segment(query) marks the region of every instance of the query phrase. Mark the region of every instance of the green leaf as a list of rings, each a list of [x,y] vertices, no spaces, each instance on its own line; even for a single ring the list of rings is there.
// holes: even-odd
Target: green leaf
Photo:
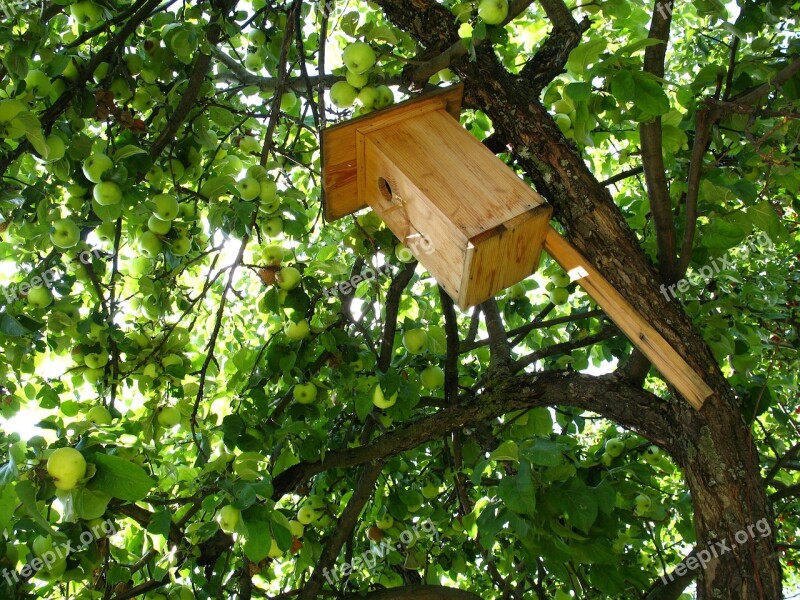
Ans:
[[[561,499],[567,515],[571,524],[584,532],[588,532],[598,515],[598,508],[597,501],[594,496],[594,492],[589,488],[580,479],[576,478],[569,482],[565,488],[562,488],[563,493]]]
[[[39,120],[34,114],[28,111],[25,111],[18,114],[15,119],[19,124],[21,128],[25,131],[26,137],[38,154],[45,158],[47,157],[48,149]]]
[[[743,241],[749,232],[739,224],[736,224],[722,218],[715,218],[702,230],[701,245],[707,248],[724,250],[735,246]]]
[[[635,86],[633,76],[630,71],[622,70],[613,77],[610,83],[612,93],[619,102],[624,103],[632,101],[635,96]]]
[[[748,208],[746,213],[755,227],[765,232],[774,242],[780,239],[785,239],[787,235],[786,231],[778,216],[769,201],[765,200],[756,205]]]
[[[25,327],[20,320],[6,313],[2,313],[0,316],[0,333],[9,337],[20,337],[32,333],[32,330]]]
[[[670,108],[669,101],[664,91],[651,75],[635,70],[632,74],[634,85],[634,102],[639,109],[648,115],[657,116],[667,113]]]
[[[476,524],[481,537],[485,539],[493,539],[502,529],[504,524],[506,511],[502,510],[502,505],[498,502],[493,502],[484,507],[484,508],[476,520]]]
[[[145,497],[150,490],[155,486],[155,482],[146,472],[143,468],[127,460],[114,456],[102,454],[95,454],[95,463],[98,471],[88,484],[91,489],[98,490],[122,500],[131,501],[138,501]]]
[[[26,480],[18,481],[14,487],[16,494],[25,510],[28,514],[37,524],[48,532],[52,536],[57,536],[57,533],[39,511],[36,500],[36,487],[32,481]]]
[[[518,445],[512,440],[507,440],[502,443],[491,453],[489,458],[492,460],[508,460],[518,462],[519,458]]]
[[[172,523],[171,514],[169,510],[159,510],[154,513],[152,519],[147,527],[147,531],[153,534],[160,535],[166,538],[168,537]]]
[[[519,469],[515,476],[507,476],[503,478],[497,488],[498,495],[509,509],[520,514],[528,514],[533,516],[535,512],[536,502],[535,491],[531,466],[529,462],[523,460],[519,465]]]
[[[116,163],[128,157],[140,154],[147,154],[146,150],[134,145],[126,145],[121,148],[114,153],[114,159]]]
[[[232,191],[235,187],[235,182],[234,178],[228,175],[210,177],[202,186],[199,193],[211,199],[216,199],[227,191]]]
[[[78,518],[88,520],[100,518],[105,512],[108,504],[111,500],[111,496],[100,491],[91,490],[84,487],[76,489],[73,495],[74,510]]]
[[[18,501],[14,486],[12,485],[2,485],[0,488],[0,531],[5,530],[14,516],[15,509]]]
[[[248,532],[246,541],[244,545],[244,553],[251,562],[258,563],[267,557],[272,541],[272,536],[269,524],[261,521],[255,522],[248,522],[247,525]]]
[[[530,447],[524,449],[524,455],[532,464],[549,467],[556,466],[562,462],[562,454],[567,447],[563,444],[548,439],[536,438]]]
[[[568,59],[567,66],[569,70],[576,74],[582,74],[590,64],[594,63],[599,57],[601,52],[606,48],[607,42],[605,39],[596,39],[581,44],[571,51]]]

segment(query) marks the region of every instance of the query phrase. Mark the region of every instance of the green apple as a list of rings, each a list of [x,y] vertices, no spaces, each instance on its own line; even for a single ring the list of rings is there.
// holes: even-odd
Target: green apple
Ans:
[[[156,257],[162,250],[162,242],[157,236],[157,235],[150,231],[145,231],[140,235],[138,242],[139,247],[145,256],[150,257]]]
[[[283,267],[276,275],[276,282],[279,288],[285,290],[290,290],[295,288],[300,284],[301,278],[301,274],[299,270],[293,267]]]
[[[274,537],[271,541],[270,547],[268,551],[268,557],[273,559],[280,558],[284,553],[279,547]]]
[[[634,500],[635,504],[635,511],[640,514],[647,512],[650,508],[652,504],[651,498],[645,494],[638,494]]]
[[[148,230],[158,235],[166,235],[170,230],[172,225],[171,221],[164,221],[154,214],[149,217],[147,224]]]
[[[245,67],[250,70],[257,71],[263,68],[264,64],[264,57],[258,52],[253,52],[246,55],[244,62]]]
[[[284,248],[278,245],[268,245],[262,251],[262,259],[266,265],[273,266],[279,266],[285,257],[286,251]]]
[[[551,276],[551,280],[555,286],[564,288],[570,284],[570,276],[566,272],[562,271],[558,271]]]
[[[50,234],[50,238],[53,245],[63,249],[71,248],[75,246],[80,239],[80,230],[73,220],[68,218],[61,218],[52,223],[53,230]]]
[[[426,350],[428,345],[428,337],[426,332],[421,329],[412,329],[405,332],[402,339],[403,346],[411,354],[420,354]]]
[[[54,551],[54,544],[52,538],[49,536],[39,535],[33,539],[32,546],[32,551],[36,557],[42,557],[45,553]]]
[[[190,252],[191,248],[191,240],[185,235],[181,235],[171,242],[170,250],[174,256],[180,257],[184,256]]]
[[[68,491],[77,486],[78,481],[84,478],[86,474],[87,466],[86,460],[78,450],[68,447],[56,449],[49,457],[46,466],[48,474],[53,478],[56,489]]]
[[[289,111],[294,108],[297,103],[297,97],[295,93],[290,91],[282,94],[280,102],[280,109],[285,112]]]
[[[445,375],[443,369],[436,365],[432,365],[424,369],[420,375],[420,380],[423,386],[432,390],[440,389],[444,384]]]
[[[176,197],[171,194],[163,193],[155,196],[152,200],[154,207],[153,213],[155,216],[163,221],[172,221],[178,216],[180,209],[179,203]]]
[[[107,353],[103,352],[97,353],[88,353],[84,355],[84,364],[90,369],[100,369],[106,366],[108,362],[109,358]]]
[[[303,319],[296,323],[290,320],[285,326],[284,331],[285,335],[292,341],[298,341],[307,337],[310,333],[310,327],[306,319]]]
[[[73,18],[79,23],[83,25],[91,25],[97,23],[101,18],[103,14],[100,7],[90,0],[82,0],[75,3],[70,6],[70,12]]]
[[[268,176],[267,170],[259,164],[256,164],[249,166],[246,172],[246,177],[251,177],[259,181],[259,182],[267,178]]]
[[[385,513],[376,520],[376,526],[385,531],[391,528],[394,524],[394,519],[389,513]]]
[[[105,153],[97,152],[89,156],[83,163],[82,169],[85,176],[88,180],[94,183],[101,183],[103,174],[112,169],[114,165],[112,160]]]
[[[563,288],[553,288],[549,293],[549,301],[555,305],[562,305],[567,303],[569,297],[569,293],[567,289]]]
[[[297,513],[297,521],[302,525],[308,525],[312,523],[317,519],[317,515],[315,510],[308,505],[304,504],[299,509]]]
[[[357,98],[362,107],[368,109],[372,109],[377,101],[379,96],[377,88],[370,86],[365,86],[359,91]]]
[[[376,55],[372,48],[367,43],[361,42],[355,42],[348,45],[343,52],[342,56],[343,62],[349,71],[355,74],[362,74],[369,70],[376,62]]]
[[[347,83],[354,88],[359,89],[363,87],[368,83],[369,79],[369,75],[365,73],[356,74],[349,70],[347,70],[345,75]]]
[[[428,479],[422,488],[422,494],[425,499],[433,499],[439,495],[440,487],[434,482]]]
[[[242,198],[247,201],[251,201],[257,198],[260,193],[260,183],[255,179],[250,177],[246,177],[236,183],[236,188]]]
[[[609,454],[613,458],[620,456],[623,452],[625,448],[625,443],[619,438],[612,438],[607,440],[605,444],[605,452]]]
[[[662,455],[661,449],[657,446],[651,444],[644,453],[644,461],[651,465],[654,465],[660,462]]]
[[[293,396],[296,401],[301,404],[309,404],[313,403],[317,395],[317,387],[311,382],[304,384],[295,384],[293,391]]]
[[[481,0],[478,6],[478,15],[483,21],[490,25],[496,25],[502,23],[507,17],[509,8],[507,0]]]
[[[289,520],[289,528],[294,538],[299,539],[303,537],[304,533],[304,527],[302,523],[297,520]]]
[[[398,395],[397,391],[388,399],[386,399],[383,391],[379,385],[376,386],[373,392],[372,401],[377,408],[384,409],[390,408],[392,406],[396,403]]]
[[[46,162],[53,162],[59,160],[64,157],[66,150],[66,146],[64,141],[58,134],[52,133],[46,139],[47,153],[45,159]]]
[[[86,419],[96,425],[110,425],[113,419],[112,415],[106,407],[102,405],[94,406],[87,412]]]
[[[163,406],[158,410],[157,419],[160,426],[167,428],[172,428],[179,424],[181,420],[181,414],[178,408],[171,406]]]
[[[281,234],[283,230],[283,222],[281,218],[277,217],[274,217],[269,219],[262,224],[262,232],[269,237],[275,237]]]
[[[560,131],[565,134],[571,129],[571,121],[569,115],[558,113],[554,116],[554,120]]]
[[[345,81],[339,81],[334,83],[330,90],[331,101],[339,108],[346,108],[353,105],[359,92],[351,85]]]
[[[373,105],[376,110],[384,108],[394,103],[394,96],[392,90],[388,86],[384,85],[380,85],[376,87],[377,97]]]
[[[395,247],[394,252],[396,257],[400,262],[405,263],[410,263],[416,260],[416,259],[411,250],[407,248],[404,244],[398,243]]]
[[[152,267],[152,261],[146,257],[135,257],[127,263],[128,273],[133,276],[140,276],[149,272]]]
[[[96,184],[93,189],[93,197],[98,204],[105,206],[116,205],[122,200],[122,191],[118,184],[112,181],[104,181]]]
[[[568,115],[573,112],[575,108],[574,104],[571,99],[563,97],[553,103],[553,109],[556,113]]]
[[[526,293],[526,289],[524,285],[520,282],[508,288],[508,298],[512,300],[517,300],[525,297]]]
[[[261,202],[268,203],[272,203],[275,199],[277,195],[277,183],[269,177],[259,180],[259,198]]]
[[[471,2],[463,2],[456,5],[451,8],[451,11],[458,21],[462,23],[466,23],[470,19],[472,12],[473,8]]]
[[[240,520],[241,512],[231,505],[226,505],[218,511],[216,519],[222,531],[229,534],[233,534]]]
[[[239,147],[242,151],[250,154],[254,154],[260,152],[260,148],[259,144],[257,140],[254,136],[246,135],[241,138],[239,142]]]
[[[45,286],[38,286],[30,289],[27,294],[26,299],[29,305],[35,308],[41,309],[50,305],[53,300],[53,295],[49,288]]]
[[[104,369],[85,369],[82,374],[84,382],[91,386],[97,385],[102,379],[105,373]]]
[[[40,98],[48,96],[50,93],[52,86],[50,78],[42,71],[34,69],[29,71],[28,72],[25,78],[26,86],[26,90],[33,92],[35,96]]]

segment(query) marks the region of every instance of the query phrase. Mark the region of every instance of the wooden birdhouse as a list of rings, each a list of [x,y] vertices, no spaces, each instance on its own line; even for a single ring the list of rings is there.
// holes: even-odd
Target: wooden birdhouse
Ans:
[[[459,124],[463,85],[440,90],[326,129],[322,133],[323,199],[326,220],[331,221],[370,206],[462,309],[477,305],[532,274],[537,269],[543,248],[580,284],[632,342],[691,404],[699,409],[713,392],[683,358],[586,259],[548,224],[553,209],[514,172]]]
[[[480,303],[534,273],[537,268],[552,209],[544,200],[489,150],[459,124],[462,89],[460,84],[326,129],[322,135],[324,203],[326,220],[334,220],[370,205],[462,310]]]

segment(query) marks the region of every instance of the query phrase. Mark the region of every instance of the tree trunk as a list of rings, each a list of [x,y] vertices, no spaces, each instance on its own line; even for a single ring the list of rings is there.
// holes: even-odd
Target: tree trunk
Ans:
[[[758,468],[758,460],[733,390],[725,380],[713,355],[678,303],[667,300],[654,269],[607,190],[600,185],[570,142],[565,139],[538,99],[539,91],[525,80],[510,75],[497,60],[490,47],[479,46],[475,63],[462,59],[452,66],[465,82],[465,103],[486,113],[491,118],[497,137],[506,144],[541,194],[553,205],[555,218],[564,226],[569,239],[704,378],[715,393],[698,412],[673,393],[669,402],[679,424],[668,449],[685,474],[694,501],[698,553],[719,547],[714,542],[728,540],[729,552],[722,549],[697,571],[699,598],[729,599],[756,598],[771,600],[782,597],[780,564],[776,552],[772,512]],[[413,33],[428,50],[444,50],[457,39],[447,10],[426,0],[377,0],[389,18],[399,26]],[[757,523],[770,529],[763,536],[755,527]]]

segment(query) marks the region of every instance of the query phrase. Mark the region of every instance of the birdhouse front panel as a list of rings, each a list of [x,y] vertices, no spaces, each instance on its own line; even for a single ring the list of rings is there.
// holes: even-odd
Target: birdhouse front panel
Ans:
[[[323,140],[325,161],[337,147],[337,141],[354,134],[354,142],[342,144],[355,149],[346,159],[334,159],[327,179],[340,201],[326,208],[326,213],[335,215],[354,206],[371,206],[461,308],[472,306],[492,297],[501,290],[523,279],[536,270],[552,210],[550,206],[506,165],[458,123],[451,106],[440,98],[424,98],[350,122],[348,132],[340,131],[328,144]],[[345,199],[340,192],[345,189],[351,193]],[[358,197],[351,198],[354,186]]]

